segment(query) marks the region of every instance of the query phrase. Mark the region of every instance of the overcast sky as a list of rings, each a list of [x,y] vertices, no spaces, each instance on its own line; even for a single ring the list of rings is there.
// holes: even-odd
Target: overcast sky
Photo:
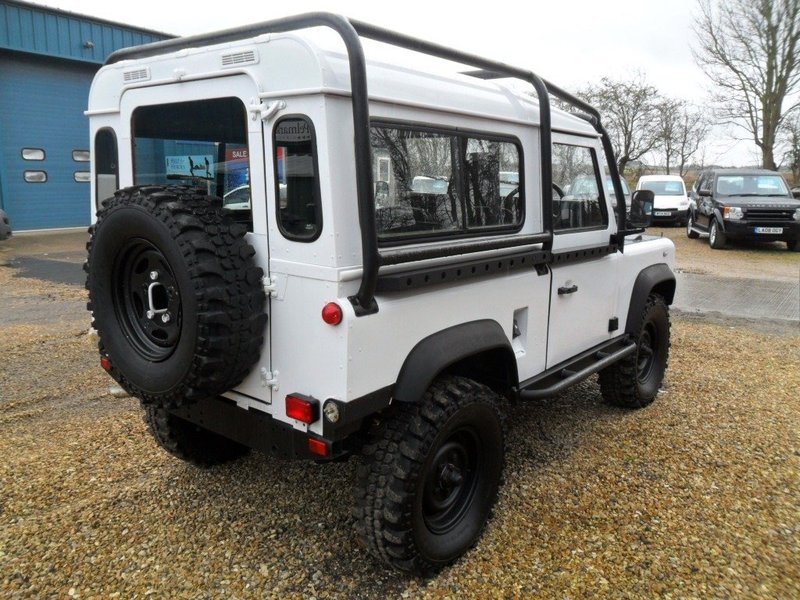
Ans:
[[[686,99],[698,104],[707,104],[709,81],[694,62],[690,49],[693,41],[692,23],[697,13],[697,0],[574,0],[549,1],[529,0],[526,4],[497,0],[480,4],[442,0],[403,0],[399,2],[338,0],[293,0],[285,3],[257,2],[250,0],[219,0],[211,2],[175,0],[137,0],[133,2],[115,2],[107,0],[34,0],[38,4],[176,35],[196,34],[314,10],[334,12],[520,67],[528,68],[556,84],[573,91],[604,76],[626,78],[640,70],[664,95]],[[753,142],[736,142],[731,131],[715,131],[715,140],[706,152],[705,162],[727,164],[760,162]]]

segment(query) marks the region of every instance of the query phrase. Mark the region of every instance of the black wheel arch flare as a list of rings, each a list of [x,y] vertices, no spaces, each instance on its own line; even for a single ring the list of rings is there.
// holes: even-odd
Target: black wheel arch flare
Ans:
[[[636,331],[640,317],[649,296],[653,293],[657,293],[664,297],[668,306],[673,303],[676,286],[675,275],[666,263],[659,263],[647,267],[638,274],[632,290],[625,330],[629,335]]]

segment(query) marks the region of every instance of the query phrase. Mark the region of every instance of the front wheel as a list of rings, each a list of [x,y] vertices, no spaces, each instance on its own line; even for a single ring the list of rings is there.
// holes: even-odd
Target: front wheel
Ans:
[[[712,249],[721,249],[725,248],[726,242],[726,236],[724,232],[720,230],[719,224],[716,220],[712,220],[709,231],[709,244]]]
[[[670,324],[668,307],[663,297],[657,294],[651,294],[648,299],[642,312],[638,329],[635,334],[636,350],[625,358],[600,372],[599,377],[602,396],[607,403],[624,408],[639,408],[649,405],[655,399],[663,381],[667,366],[670,343]]]
[[[356,526],[362,542],[371,554],[398,569],[424,575],[433,573],[462,556],[479,538],[497,497],[504,461],[504,431],[497,405],[498,396],[484,385],[462,377],[447,376],[435,381],[418,404],[400,404],[373,434],[372,442],[364,448],[365,461],[360,469],[356,497]]]

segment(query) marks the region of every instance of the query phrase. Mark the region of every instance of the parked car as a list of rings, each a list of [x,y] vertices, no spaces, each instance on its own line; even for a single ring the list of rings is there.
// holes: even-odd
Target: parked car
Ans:
[[[597,185],[595,179],[591,177],[581,176],[569,185],[564,186],[563,191],[565,195],[574,195],[597,194]],[[603,180],[605,191],[611,202],[612,208],[616,210],[617,205],[615,192],[611,176],[606,175]],[[625,178],[620,179],[626,204],[626,211],[630,214],[630,206],[631,193]]]
[[[651,190],[655,195],[653,214],[653,223],[672,223],[682,225],[686,223],[689,205],[689,200],[683,179],[676,175],[646,175],[639,178],[636,190]]]
[[[0,240],[4,240],[8,238],[12,235],[10,220],[7,214],[0,208]]]
[[[707,232],[710,246],[715,249],[725,248],[728,239],[750,239],[785,241],[790,251],[800,251],[800,201],[794,197],[782,176],[775,171],[752,169],[716,169],[701,173],[691,192],[691,202],[687,222],[687,236],[694,239]]]

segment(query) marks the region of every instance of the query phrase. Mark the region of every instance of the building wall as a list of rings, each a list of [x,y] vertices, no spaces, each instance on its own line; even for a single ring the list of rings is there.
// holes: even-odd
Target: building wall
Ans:
[[[88,119],[84,115],[90,84],[97,67],[93,65],[47,59],[25,54],[0,53],[0,164],[3,168],[0,183],[0,200],[10,219],[14,230],[83,226],[89,223],[90,197],[88,177],[85,182],[76,182],[76,173],[89,172],[89,163],[74,160],[72,151],[89,151]],[[45,160],[25,160],[21,154],[24,148],[44,150]],[[43,171],[48,179],[42,183],[30,183],[25,180],[25,172]]]
[[[89,162],[75,161],[72,151],[89,150],[88,118],[84,116],[92,77],[111,53],[121,48],[165,39],[171,36],[14,0],[0,0],[0,206],[9,214],[14,231],[85,226],[90,222],[90,185],[88,181]],[[45,160],[25,160],[21,154],[24,148],[45,150]],[[39,183],[26,182],[25,172],[40,171],[46,173],[47,181]],[[87,181],[75,181],[83,176]]]

